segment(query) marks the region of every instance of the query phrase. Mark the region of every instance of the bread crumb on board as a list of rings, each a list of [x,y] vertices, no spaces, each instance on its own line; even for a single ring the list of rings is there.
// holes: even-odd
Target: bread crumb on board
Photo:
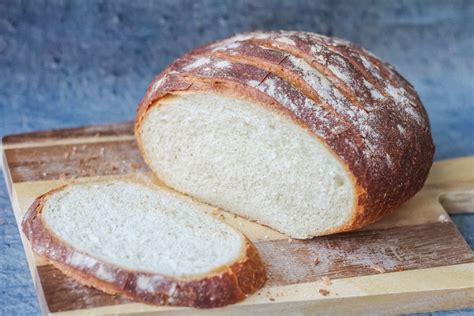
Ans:
[[[270,291],[267,291],[266,293],[266,297],[271,301],[275,301],[275,299]]]
[[[322,280],[324,284],[324,285],[329,286],[332,284],[332,283],[330,278],[326,276],[324,276],[323,275]]]
[[[383,266],[378,265],[374,265],[373,267],[372,265],[372,268],[380,273],[382,273],[386,272]]]
[[[319,293],[324,296],[326,296],[330,294],[330,291],[329,291],[325,289],[319,289]]]
[[[219,209],[217,208],[213,208],[210,210],[210,214],[214,216],[218,216],[220,213]]]
[[[445,214],[441,214],[440,216],[439,214],[438,221],[438,222],[445,223],[451,222],[450,221],[449,216]]]

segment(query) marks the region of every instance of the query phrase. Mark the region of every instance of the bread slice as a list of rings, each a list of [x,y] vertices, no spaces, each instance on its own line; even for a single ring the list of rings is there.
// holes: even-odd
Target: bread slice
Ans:
[[[211,204],[269,226],[294,238],[306,238],[356,229],[373,222],[392,211],[422,188],[433,160],[434,149],[427,115],[413,87],[393,69],[362,48],[345,41],[310,33],[281,31],[238,34],[230,38],[203,46],[178,59],[152,82],[138,109],[135,128],[137,140],[145,160],[154,172],[166,185]]]
[[[161,187],[137,180],[111,180],[70,184],[51,191],[37,198],[24,218],[23,230],[30,242],[34,252],[45,257],[56,267],[85,285],[92,286],[111,294],[123,294],[135,300],[151,304],[198,307],[203,308],[222,306],[239,301],[263,286],[265,279],[264,266],[253,244],[239,232],[206,213],[209,208]]]

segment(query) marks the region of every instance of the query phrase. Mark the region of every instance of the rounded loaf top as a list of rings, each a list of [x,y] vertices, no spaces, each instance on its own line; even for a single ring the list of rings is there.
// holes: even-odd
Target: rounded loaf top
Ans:
[[[336,154],[353,176],[357,200],[352,221],[335,231],[342,231],[357,228],[374,221],[395,208],[415,194],[423,185],[432,164],[434,148],[427,114],[413,86],[390,66],[356,44],[343,40],[306,32],[279,31],[243,33],[199,47],[175,61],[152,82],[138,109],[136,124],[137,132],[147,111],[166,95],[189,91],[211,91],[256,101],[280,113],[284,113],[302,127],[308,130]]]

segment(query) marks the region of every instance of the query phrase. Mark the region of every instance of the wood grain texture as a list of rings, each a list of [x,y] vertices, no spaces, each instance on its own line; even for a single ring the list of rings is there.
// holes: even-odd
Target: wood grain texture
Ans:
[[[141,157],[134,140],[89,143],[88,144],[43,146],[26,148],[6,149],[5,154],[13,183],[28,181],[48,180],[52,179],[86,177],[124,174],[144,171],[148,170]]]
[[[256,246],[267,267],[268,280],[265,287],[269,288],[288,285],[369,275],[467,263],[474,262],[474,254],[451,222],[433,224],[380,230],[355,232],[318,238],[307,241],[297,241],[277,240],[256,242]],[[84,286],[63,274],[51,265],[38,266],[39,276],[50,312],[87,308],[89,306],[97,307],[120,304],[130,301],[120,296],[109,295],[95,289]]]
[[[449,192],[441,195],[440,198],[440,202],[447,211],[452,214],[457,213],[474,213],[474,192]]]
[[[41,306],[45,314],[71,315],[156,313],[174,315],[240,315],[244,313],[275,314],[296,312],[309,315],[323,312],[334,313],[397,313],[474,306],[474,255],[445,212],[441,203],[454,210],[473,211],[472,198],[474,194],[474,157],[436,162],[422,191],[396,211],[382,220],[359,231],[317,238],[307,241],[292,240],[268,228],[221,210],[211,214],[245,233],[254,241],[268,268],[269,280],[265,288],[241,303],[221,309],[198,311],[190,309],[150,306],[131,302],[121,296],[112,296],[82,285],[62,274],[43,259],[33,254],[26,239],[22,238]],[[88,127],[83,130],[44,132],[4,139],[4,171],[17,221],[20,222],[26,209],[38,195],[70,181],[86,181],[90,179],[135,176],[139,173],[145,176],[148,172],[125,125],[116,126]]]
[[[3,145],[9,145],[25,143],[36,143],[36,144],[53,140],[77,139],[91,137],[96,137],[98,138],[114,136],[129,136],[134,134],[133,125],[132,121],[124,123],[109,125],[95,125],[83,127],[63,129],[42,131],[12,135],[8,135],[2,138]]]
[[[49,311],[53,313],[61,311],[83,309],[90,307],[96,307],[120,304],[125,303],[130,303],[130,300],[122,296],[116,296],[107,294],[94,288],[85,286],[76,281],[72,278],[67,276],[52,265],[45,265],[38,267],[39,277],[48,306]]]
[[[160,307],[135,303],[111,305],[99,307],[88,306],[88,308],[55,313],[53,315],[102,315],[106,314],[135,315],[227,315],[290,315],[297,312],[302,315],[329,314],[396,314],[441,309],[468,307],[474,305],[474,290],[471,279],[465,276],[474,274],[474,264],[462,264],[458,265],[357,277],[345,279],[334,279],[329,283],[322,281],[267,288],[263,289],[255,295],[251,296],[241,303],[218,309],[206,310]],[[319,293],[319,289],[325,289],[330,292],[325,296]]]
[[[347,278],[358,276],[450,265],[463,263],[474,262],[474,255],[469,246],[458,232],[453,223],[447,222],[365,231],[359,231],[316,238],[308,241],[298,241],[276,240],[268,242],[257,242],[256,245],[262,257],[267,264],[269,278],[266,286],[276,286],[316,281],[324,277],[332,279]]]

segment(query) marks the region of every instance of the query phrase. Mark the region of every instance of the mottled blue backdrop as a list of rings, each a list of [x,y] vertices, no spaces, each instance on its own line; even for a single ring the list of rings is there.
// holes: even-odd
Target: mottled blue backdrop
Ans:
[[[93,1],[22,1],[0,0],[0,135],[43,129],[123,121],[133,119],[136,104],[143,95],[150,80],[175,58],[197,45],[241,31],[282,29],[309,31],[336,36],[357,42],[397,68],[417,89],[430,117],[437,149],[436,159],[474,154],[474,0],[440,1],[418,0],[396,1],[284,1],[170,1]],[[38,313],[37,302],[3,182],[0,188],[0,312],[6,315]],[[464,235],[472,244],[474,229],[472,216],[462,215],[454,218]],[[474,313],[472,309],[463,313]]]

